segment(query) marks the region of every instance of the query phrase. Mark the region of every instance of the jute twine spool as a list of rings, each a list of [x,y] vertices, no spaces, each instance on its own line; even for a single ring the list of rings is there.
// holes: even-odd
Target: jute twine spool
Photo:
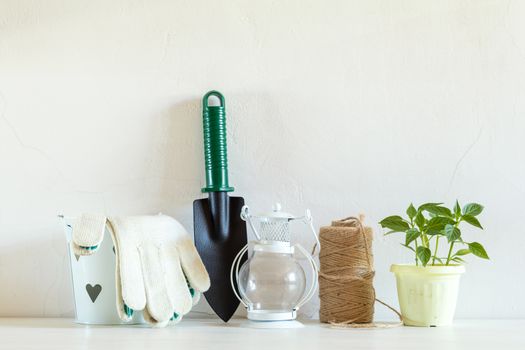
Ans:
[[[331,226],[321,227],[319,238],[321,246],[319,257],[320,261],[319,282],[320,312],[320,321],[338,326],[349,326],[355,328],[390,327],[392,324],[373,324],[374,312],[374,304],[376,300],[394,311],[401,318],[400,314],[395,310],[381,301],[376,299],[373,284],[374,274],[372,248],[373,233],[371,227],[364,227],[362,223],[363,217],[358,218],[351,217],[331,222]]]

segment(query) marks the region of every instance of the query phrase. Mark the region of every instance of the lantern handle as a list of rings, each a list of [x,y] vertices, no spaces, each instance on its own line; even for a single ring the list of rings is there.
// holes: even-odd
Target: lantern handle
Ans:
[[[317,288],[318,280],[318,270],[317,265],[313,257],[306,250],[306,249],[299,244],[295,244],[294,247],[298,248],[298,249],[304,256],[308,258],[312,272],[311,280],[311,284],[310,288],[296,305],[295,310],[297,310],[301,307],[312,298]]]
[[[242,220],[248,222],[257,239],[257,240],[261,240],[261,238],[254,225],[252,221],[252,216],[249,211],[249,207],[246,205],[244,205],[241,210],[240,216]]]
[[[246,244],[238,253],[234,259],[232,263],[232,265],[230,273],[230,281],[232,288],[233,291],[238,300],[247,308],[248,308],[248,306],[246,302],[241,298],[237,291],[238,285],[237,283],[237,287],[236,289],[236,284],[234,282],[234,270],[235,272],[235,280],[239,282],[239,269],[242,256],[247,252],[248,248],[248,244]]]
[[[315,244],[312,250],[311,256],[318,256],[320,251],[320,242],[316,231],[313,224],[313,220],[310,209],[306,209],[305,214],[304,218],[303,216],[303,221],[308,225],[314,238],[316,243]],[[316,254],[316,248],[318,248],[318,252]]]

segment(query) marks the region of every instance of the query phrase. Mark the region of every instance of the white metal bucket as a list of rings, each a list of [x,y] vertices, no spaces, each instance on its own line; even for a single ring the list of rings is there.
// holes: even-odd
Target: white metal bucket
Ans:
[[[65,231],[69,254],[73,286],[75,306],[76,322],[83,324],[115,325],[120,324],[134,324],[143,322],[142,316],[142,312],[135,311],[132,321],[126,322],[121,321],[118,315],[116,307],[115,264],[115,256],[112,237],[106,228],[103,240],[97,252],[89,256],[76,256],[73,251],[71,246],[72,232],[72,219],[61,217]]]

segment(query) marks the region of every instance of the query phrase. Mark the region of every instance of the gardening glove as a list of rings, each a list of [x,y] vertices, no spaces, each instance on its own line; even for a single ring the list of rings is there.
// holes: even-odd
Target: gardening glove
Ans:
[[[151,216],[119,217],[109,219],[109,225],[115,247],[116,262],[117,309],[121,319],[125,321],[130,320],[134,310],[144,310],[143,314],[146,321],[157,326],[164,326],[170,322],[177,322],[187,313],[198,300],[201,292],[207,291],[210,286],[210,279],[203,263],[190,237],[182,225],[173,218],[163,215]]]
[[[105,230],[106,218],[104,215],[96,214],[90,214],[86,213],[80,215],[74,220],[72,228],[72,237],[71,244],[74,254],[78,256],[91,255],[97,251],[103,239]]]

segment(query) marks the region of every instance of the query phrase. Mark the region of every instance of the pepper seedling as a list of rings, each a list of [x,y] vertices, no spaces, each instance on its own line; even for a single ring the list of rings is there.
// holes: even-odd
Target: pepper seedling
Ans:
[[[477,218],[485,208],[481,205],[476,203],[465,204],[462,209],[457,199],[454,206],[451,210],[440,203],[427,203],[420,205],[417,209],[411,203],[406,212],[406,218],[397,215],[389,216],[378,222],[382,227],[391,230],[384,234],[405,233],[405,241],[401,244],[415,254],[415,265],[427,266],[460,264],[464,263],[463,256],[471,254],[484,259],[490,259],[484,247],[479,242],[468,242],[463,239],[461,230],[459,226],[464,222],[477,228],[484,229]],[[440,256],[440,239],[448,244],[446,256]],[[460,249],[455,250],[460,245]]]

